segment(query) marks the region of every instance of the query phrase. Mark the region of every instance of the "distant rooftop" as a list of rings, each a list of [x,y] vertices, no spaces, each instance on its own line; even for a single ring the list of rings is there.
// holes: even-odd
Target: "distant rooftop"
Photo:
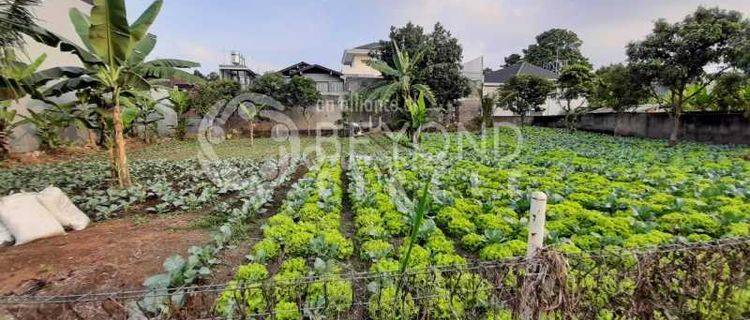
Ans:
[[[342,59],[342,64],[347,65],[351,65],[354,55],[365,55],[369,54],[373,50],[377,50],[383,48],[378,40],[377,42],[373,42],[362,45],[349,49],[345,49]]]
[[[322,74],[328,74],[341,77],[341,72],[328,68],[318,64],[311,64],[303,61],[296,64],[290,66],[278,71],[280,73],[285,76],[289,76],[307,74],[313,73]]]
[[[354,48],[357,49],[364,49],[369,50],[378,49],[382,48],[380,42],[379,41],[375,42],[374,42],[363,45]]]
[[[487,72],[484,76],[484,83],[504,83],[512,77],[516,75],[525,74],[530,74],[542,77],[548,79],[557,79],[559,75],[551,71],[543,68],[524,61],[517,64],[503,68],[499,70]]]

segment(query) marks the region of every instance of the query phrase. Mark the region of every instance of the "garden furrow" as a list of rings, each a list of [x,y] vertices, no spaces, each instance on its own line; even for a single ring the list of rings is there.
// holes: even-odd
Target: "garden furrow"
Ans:
[[[319,159],[304,178],[298,181],[289,192],[279,212],[268,219],[263,228],[264,238],[254,246],[250,256],[253,262],[239,267],[233,280],[216,302],[216,310],[219,315],[227,317],[238,314],[249,316],[275,312],[277,318],[299,318],[302,314],[322,316],[334,316],[348,311],[351,306],[353,295],[351,284],[341,278],[341,263],[351,256],[353,249],[352,242],[341,233],[342,205],[343,194],[341,175],[341,163],[337,160]],[[312,275],[319,280],[312,282],[304,281]],[[279,268],[270,268],[277,263]]]

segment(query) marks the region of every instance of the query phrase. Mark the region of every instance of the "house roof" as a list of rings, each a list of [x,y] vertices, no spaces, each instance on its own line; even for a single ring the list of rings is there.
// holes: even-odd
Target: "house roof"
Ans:
[[[219,69],[220,71],[227,70],[235,70],[248,72],[252,77],[256,77],[259,75],[258,74],[249,68],[245,66],[239,65],[219,65]]]
[[[350,49],[346,49],[342,57],[342,64],[347,65],[351,65],[354,55],[367,55],[373,50],[377,50],[383,48],[378,40],[377,42],[373,42],[358,46]]]
[[[487,72],[484,76],[484,83],[504,83],[513,76],[523,74],[530,74],[542,77],[548,79],[557,79],[558,75],[551,71],[529,63],[524,61],[517,64],[503,68],[499,70]]]
[[[355,49],[363,49],[368,50],[381,49],[382,47],[380,42],[378,41],[376,42],[374,42],[359,46],[354,48]]]
[[[299,75],[312,73],[317,74],[328,74],[341,77],[342,73],[338,71],[316,64],[311,64],[303,61],[285,68],[279,71],[282,75],[287,76]]]

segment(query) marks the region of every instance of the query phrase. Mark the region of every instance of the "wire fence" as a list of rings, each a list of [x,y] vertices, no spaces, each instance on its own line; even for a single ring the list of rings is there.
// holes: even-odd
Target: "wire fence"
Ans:
[[[464,265],[412,269],[403,274],[395,272],[331,274],[276,281],[272,278],[256,282],[241,281],[219,284],[189,286],[158,291],[136,290],[51,296],[35,295],[0,297],[0,305],[31,308],[41,308],[52,305],[98,304],[107,301],[116,301],[121,305],[135,305],[145,297],[171,299],[177,294],[184,295],[188,301],[183,308],[167,311],[169,317],[191,319],[216,316],[237,319],[485,319],[537,318],[543,313],[547,319],[750,319],[750,238],[734,238],[705,243],[669,245],[640,250],[613,249],[593,252],[563,253],[545,249],[533,258],[515,258],[499,262],[480,262]]]

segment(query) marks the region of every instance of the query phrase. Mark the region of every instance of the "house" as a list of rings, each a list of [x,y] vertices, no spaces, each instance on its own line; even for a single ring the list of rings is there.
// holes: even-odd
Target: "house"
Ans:
[[[294,76],[302,76],[311,79],[315,81],[317,90],[323,95],[324,100],[335,102],[345,97],[346,93],[344,89],[344,80],[341,72],[316,64],[311,64],[303,61],[278,71],[282,75],[285,77],[290,78]]]
[[[382,49],[380,42],[373,42],[350,49],[346,49],[342,57],[342,72],[345,84],[345,90],[351,93],[356,92],[372,83],[378,79],[382,79],[381,73],[368,65],[368,61],[372,59],[371,52]]]
[[[244,55],[234,50],[231,54],[230,64],[222,65],[219,66],[219,75],[221,79],[231,80],[240,84],[243,89],[247,89],[253,81],[258,75],[246,66]]]
[[[555,81],[559,76],[554,72],[524,61],[514,65],[508,66],[498,70],[486,72],[484,76],[483,93],[486,95],[496,93],[503,85],[507,81],[514,76],[527,74],[536,76]],[[562,113],[562,105],[556,98],[549,97],[542,107],[545,111],[538,113],[534,113],[529,115],[558,115]],[[514,114],[508,110],[496,109],[493,116],[513,116]]]

